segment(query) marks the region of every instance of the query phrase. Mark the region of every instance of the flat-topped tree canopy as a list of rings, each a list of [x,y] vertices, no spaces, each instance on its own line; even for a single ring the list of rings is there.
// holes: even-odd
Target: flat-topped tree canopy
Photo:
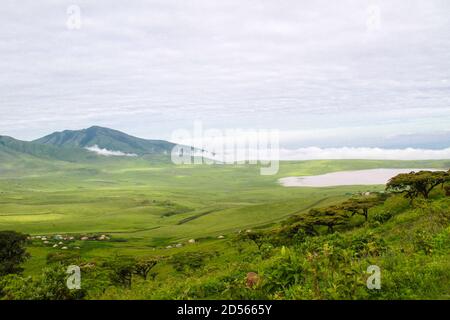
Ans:
[[[450,170],[446,171],[425,171],[413,172],[405,174],[400,174],[390,179],[386,186],[386,190],[393,192],[401,193],[405,193],[406,197],[412,200],[420,195],[421,195],[427,200],[431,191],[438,185],[442,185],[450,180]]]

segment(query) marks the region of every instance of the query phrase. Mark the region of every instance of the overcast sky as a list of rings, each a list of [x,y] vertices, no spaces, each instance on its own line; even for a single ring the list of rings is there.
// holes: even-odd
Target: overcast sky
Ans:
[[[352,1],[248,0],[175,0],[148,1],[90,0],[86,1],[34,0],[24,1],[3,0],[0,6],[0,134],[30,140],[57,130],[82,128],[97,125],[114,128],[140,137],[169,139],[173,131],[182,128],[191,129],[195,120],[201,120],[206,128],[257,128],[282,130],[282,144],[292,147],[313,146],[362,146],[399,135],[425,135],[445,137],[450,127],[450,0],[356,0]],[[78,5],[81,11],[81,29],[70,29],[67,25],[69,5]]]

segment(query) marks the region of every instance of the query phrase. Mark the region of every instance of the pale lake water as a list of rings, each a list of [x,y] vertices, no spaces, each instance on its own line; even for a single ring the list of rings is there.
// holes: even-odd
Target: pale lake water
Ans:
[[[391,177],[401,173],[409,173],[413,171],[417,172],[423,170],[432,171],[445,170],[443,169],[388,169],[382,168],[384,169],[373,169],[349,171],[342,171],[312,176],[290,177],[281,178],[277,181],[283,186],[288,187],[329,187],[334,186],[357,185],[381,185],[386,184]]]

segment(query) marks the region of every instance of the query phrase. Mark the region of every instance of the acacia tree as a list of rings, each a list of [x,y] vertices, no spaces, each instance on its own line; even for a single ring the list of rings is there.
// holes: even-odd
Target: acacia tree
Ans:
[[[149,273],[161,260],[161,257],[157,256],[154,257],[139,259],[136,263],[134,271],[137,275],[141,276],[144,280],[146,280]]]
[[[328,232],[333,232],[335,226],[347,224],[349,218],[348,213],[339,206],[330,206],[323,208],[313,208],[307,213],[299,215],[293,216],[287,220],[284,227],[280,231],[284,233],[286,232],[292,236],[301,230],[307,235],[313,236],[319,234],[315,227],[318,226],[325,226],[328,228]]]
[[[169,260],[172,265],[174,269],[180,272],[189,272],[193,270],[198,270],[204,266],[206,260],[216,255],[218,253],[214,251],[212,252],[192,251],[194,252],[181,252],[173,255]]]
[[[20,266],[29,256],[24,246],[27,240],[27,236],[23,234],[12,231],[0,231],[0,276],[9,274],[18,273],[22,272],[24,270]]]
[[[365,221],[368,221],[369,209],[378,205],[382,203],[383,199],[378,196],[361,196],[363,197],[351,198],[346,201],[342,203],[341,208],[346,211],[350,212],[352,217],[356,214],[362,215],[365,217]]]
[[[297,234],[301,231],[303,231],[305,235],[313,236],[319,233],[314,229],[314,225],[311,221],[311,217],[306,214],[298,215],[289,217],[283,224],[283,226],[279,233],[285,234],[289,237],[292,237]]]
[[[450,181],[449,171],[420,171],[418,172],[413,172],[405,174],[400,174],[390,179],[386,186],[386,190],[397,193],[404,193],[405,197],[409,198],[411,202],[421,194],[425,199],[428,199],[430,193],[435,187],[448,181]]]
[[[330,233],[334,232],[334,227],[339,225],[343,225],[347,223],[349,218],[345,211],[339,206],[330,206],[330,207],[315,209],[311,209],[308,214],[309,218],[309,223],[314,225],[318,225],[327,226]]]
[[[133,273],[135,272],[135,268],[136,262],[133,258],[127,257],[116,257],[112,260],[106,262],[105,266],[111,271],[110,278],[113,283],[121,285],[125,287],[130,288],[131,286]]]
[[[258,248],[258,250],[260,250],[266,239],[266,237],[265,233],[258,231],[249,231],[247,232],[241,232],[238,236],[238,241],[250,241],[254,243]]]

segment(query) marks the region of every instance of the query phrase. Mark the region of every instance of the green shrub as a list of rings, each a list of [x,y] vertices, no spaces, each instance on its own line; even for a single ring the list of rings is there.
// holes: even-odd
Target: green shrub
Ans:
[[[129,288],[131,288],[132,281],[132,277],[135,272],[136,261],[133,257],[117,256],[116,257],[104,263],[104,267],[109,270],[110,274],[110,279],[113,284]]]
[[[274,258],[270,265],[263,271],[262,278],[262,282],[261,286],[263,290],[269,294],[278,295],[291,286],[302,283],[304,275],[303,270],[302,257],[286,248],[282,253]]]
[[[375,213],[372,216],[372,220],[381,224],[386,222],[392,218],[393,216],[393,214],[391,212],[383,210]]]
[[[413,240],[413,244],[416,252],[422,252],[428,255],[432,254],[434,246],[432,237],[429,232],[428,232],[421,230],[417,230],[414,235]]]
[[[68,288],[66,283],[68,275],[66,272],[66,268],[58,265],[59,266],[49,267],[44,269],[42,275],[34,279],[30,277],[23,277],[16,275],[11,275],[4,277],[0,280],[0,293],[3,299],[12,300],[67,300],[82,299],[86,293],[83,289],[75,290],[77,289],[71,290]]]
[[[13,231],[0,231],[0,276],[5,275],[16,273],[20,273],[24,270],[20,265],[28,259],[30,255],[26,252],[25,245],[27,240],[27,236],[23,234]]]
[[[47,264],[51,264],[58,263],[66,266],[71,265],[78,265],[81,259],[81,257],[79,253],[75,252],[50,252],[47,256],[46,258]]]
[[[448,227],[441,232],[436,235],[433,239],[433,247],[437,249],[437,250],[441,250],[445,252],[449,247],[450,249],[450,227]]]
[[[384,202],[383,209],[384,210],[392,214],[393,216],[405,211],[410,207],[409,201],[405,197],[397,195],[394,195],[390,197]]]
[[[174,268],[176,270],[180,272],[186,271],[190,271],[198,269],[204,266],[206,260],[216,255],[216,252],[183,252],[175,254],[171,257],[170,262]]]

